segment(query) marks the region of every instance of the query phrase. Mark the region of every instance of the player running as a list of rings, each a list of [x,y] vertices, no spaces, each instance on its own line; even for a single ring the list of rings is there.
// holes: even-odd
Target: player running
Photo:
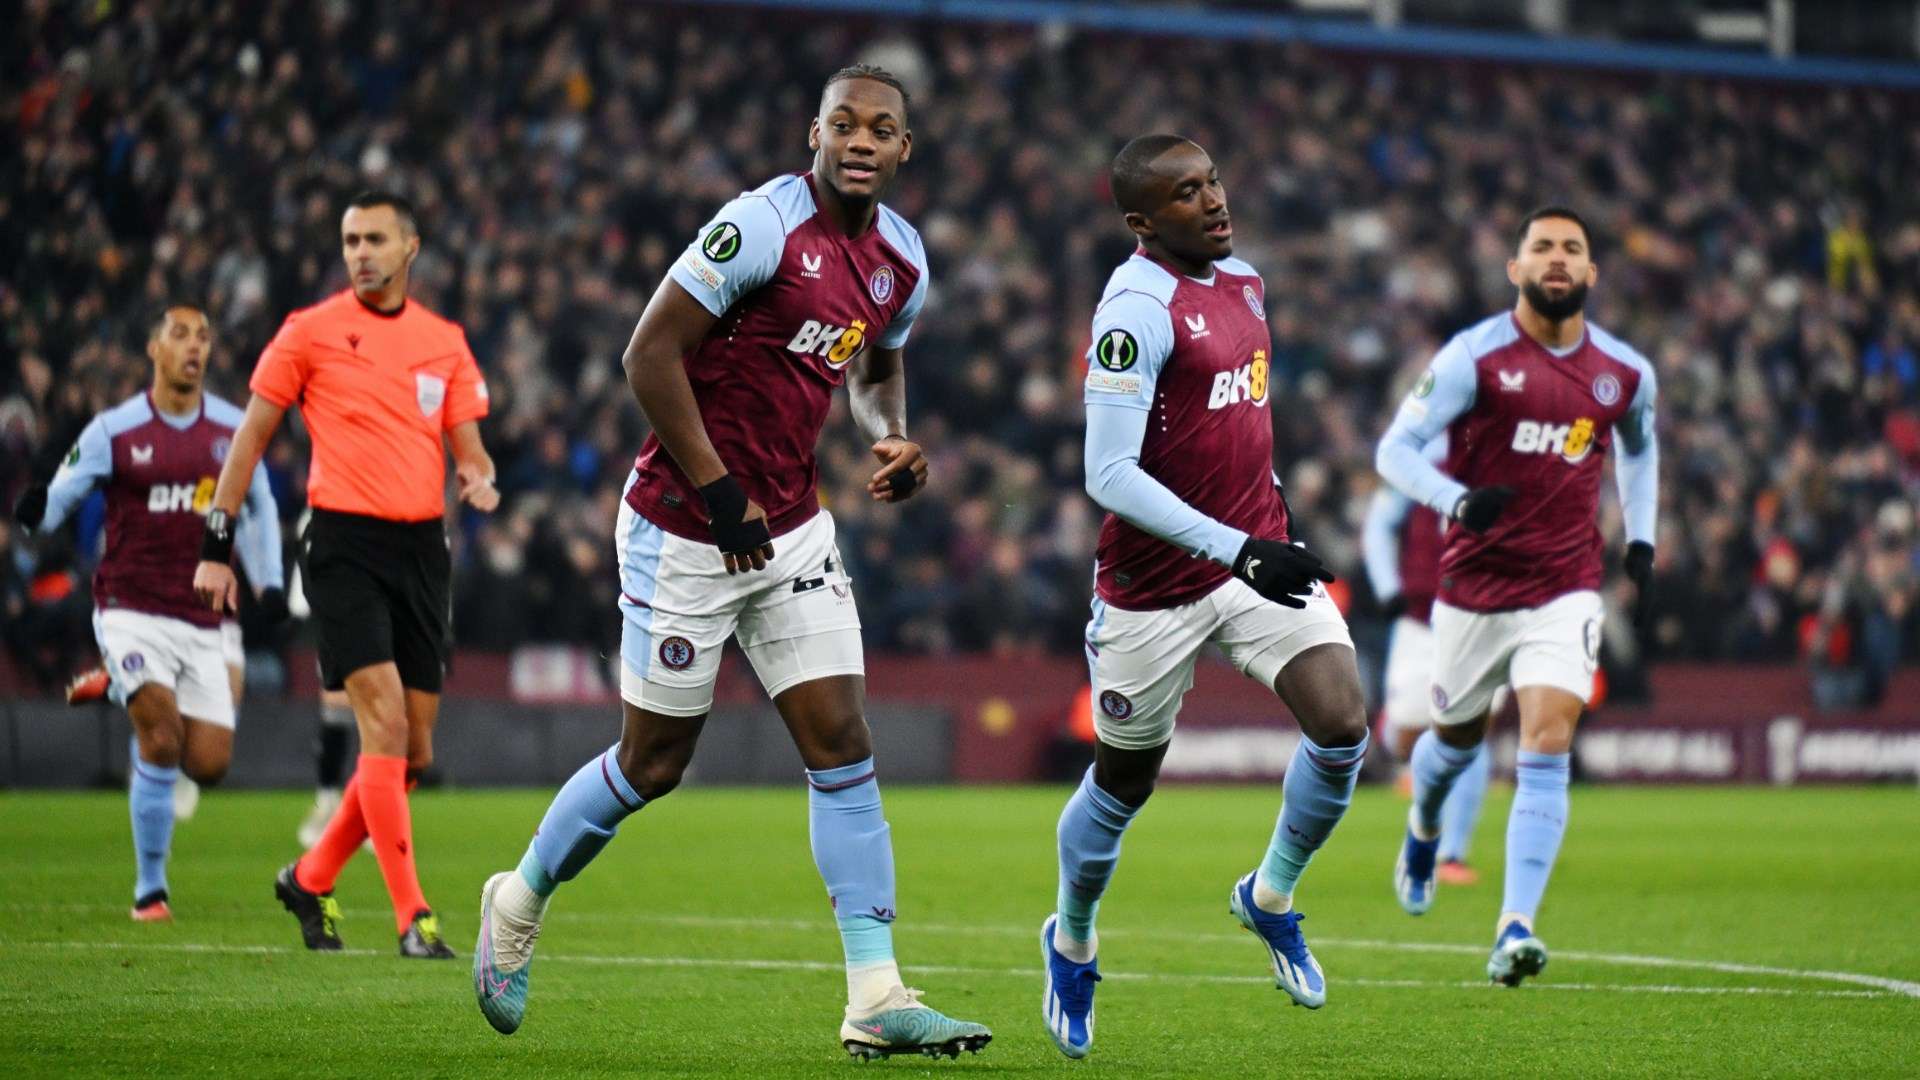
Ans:
[[[859,624],[850,582],[816,491],[815,449],[836,387],[845,382],[853,419],[881,465],[867,485],[873,499],[893,504],[912,496],[927,480],[923,450],[906,435],[903,347],[928,290],[928,271],[918,233],[877,200],[911,150],[907,95],[893,75],[861,64],[829,77],[808,138],[815,155],[810,172],[780,177],[726,204],[671,269],[639,321],[624,359],[629,382],[654,431],[641,450],[616,525],[621,590],[623,731],[619,743],[583,766],[554,798],[517,869],[493,875],[483,889],[473,981],[481,1012],[503,1034],[517,1030],[524,1016],[532,951],[549,898],[606,846],[621,821],[678,786],[710,707],[722,644],[735,635],[795,741],[807,773],[812,848],[842,935],[849,994],[839,1038],[855,1058],[978,1051],[992,1039],[988,1029],[928,1009],[902,983],[893,954],[894,866],[863,709],[864,671]]]
[[[231,674],[221,616],[196,601],[189,582],[218,474],[243,416],[238,408],[202,388],[214,338],[206,313],[190,303],[168,306],[150,328],[146,349],[154,368],[150,390],[94,417],[47,487],[36,487],[23,496],[15,516],[31,531],[56,530],[95,489],[106,492],[106,545],[94,577],[95,631],[112,701],[125,707],[134,727],[128,795],[137,871],[132,916],[137,922],[171,920],[167,866],[176,814],[174,789],[184,776],[205,786],[221,780],[230,765],[239,689]],[[247,474],[239,551],[256,594],[265,608],[285,612],[277,510],[263,466],[252,466]]]
[[[1570,749],[1576,724],[1592,691],[1602,623],[1603,540],[1596,521],[1604,457],[1617,432],[1621,446],[1615,471],[1627,535],[1624,568],[1638,588],[1637,621],[1646,610],[1656,522],[1658,472],[1654,370],[1639,353],[1583,318],[1584,301],[1597,276],[1588,228],[1576,212],[1549,206],[1526,216],[1506,272],[1520,292],[1515,307],[1459,333],[1439,352],[1381,440],[1376,467],[1396,489],[1450,519],[1433,617],[1432,726],[1413,750],[1414,801],[1395,873],[1396,892],[1404,909],[1416,915],[1430,908],[1442,807],[1455,783],[1477,758],[1495,691],[1505,683],[1515,688],[1520,730],[1516,794],[1509,818],[1503,905],[1487,970],[1493,980],[1512,987],[1545,968],[1548,950],[1534,934],[1534,920],[1567,824]],[[1443,470],[1427,460],[1422,450],[1444,432],[1451,442]]]
[[[1214,641],[1241,672],[1276,690],[1305,734],[1285,774],[1283,806],[1263,862],[1230,890],[1230,911],[1265,944],[1277,985],[1297,1003],[1316,1009],[1326,1002],[1325,978],[1301,934],[1292,894],[1304,868],[1345,812],[1368,741],[1364,702],[1346,623],[1320,583],[1334,580],[1316,555],[1288,541],[1289,517],[1274,474],[1264,282],[1252,267],[1234,257],[1227,201],[1212,161],[1202,148],[1176,135],[1146,135],[1128,142],[1111,165],[1112,194],[1140,248],[1111,275],[1094,318],[1086,387],[1086,488],[1108,513],[1098,541],[1095,597],[1086,639],[1094,703],[1095,761],[1058,820],[1058,909],[1040,928],[1046,979],[1042,1016],[1060,1051],[1077,1059],[1091,1050],[1096,963],[1095,912],[1118,858],[1122,834],[1151,794],[1202,645]]]
[[[418,882],[408,791],[432,759],[432,738],[450,643],[450,561],[444,526],[447,448],[452,448],[460,499],[486,513],[498,505],[493,465],[481,441],[477,422],[488,412],[488,394],[462,328],[407,298],[409,272],[421,243],[411,204],[394,195],[370,192],[352,198],[341,219],[342,254],[353,285],[314,306],[290,314],[261,356],[250,383],[253,394],[214,498],[193,583],[204,604],[230,608],[234,583],[223,554],[233,541],[227,511],[237,501],[240,470],[254,468],[288,408],[298,403],[314,447],[308,494],[313,516],[303,538],[302,582],[313,610],[323,687],[346,692],[358,721],[361,753],[356,771],[319,842],[277,875],[274,894],[298,921],[308,949],[341,950],[332,886],[344,865],[369,837],[391,902],[402,957],[430,959],[453,958]]]
[[[1410,758],[1415,740],[1430,724],[1428,697],[1432,682],[1433,642],[1430,618],[1438,583],[1442,539],[1440,516],[1383,484],[1371,498],[1361,535],[1364,560],[1372,588],[1391,621],[1385,673],[1382,724],[1391,750],[1400,767],[1404,792],[1411,788]],[[1477,883],[1478,875],[1465,861],[1484,800],[1490,772],[1490,759],[1485,747],[1458,780],[1442,806],[1437,876],[1443,884],[1466,885]],[[1447,442],[1443,434],[1424,448],[1429,461],[1444,461]]]

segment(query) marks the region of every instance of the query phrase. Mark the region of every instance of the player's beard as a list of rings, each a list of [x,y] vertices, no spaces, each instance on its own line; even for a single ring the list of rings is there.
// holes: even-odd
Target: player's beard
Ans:
[[[1589,287],[1583,283],[1576,283],[1557,299],[1550,296],[1542,284],[1536,281],[1530,281],[1523,288],[1523,294],[1534,311],[1549,322],[1559,323],[1582,311]]]

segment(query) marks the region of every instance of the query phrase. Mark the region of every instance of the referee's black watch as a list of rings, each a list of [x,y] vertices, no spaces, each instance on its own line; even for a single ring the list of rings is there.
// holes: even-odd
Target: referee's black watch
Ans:
[[[230,563],[234,539],[233,519],[226,511],[216,508],[207,511],[200,554],[201,560],[225,564]]]

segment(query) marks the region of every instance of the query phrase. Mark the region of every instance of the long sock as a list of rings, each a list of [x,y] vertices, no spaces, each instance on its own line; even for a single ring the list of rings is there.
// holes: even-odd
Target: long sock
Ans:
[[[1283,784],[1283,805],[1256,879],[1254,897],[1257,906],[1277,914],[1291,909],[1291,894],[1308,863],[1346,812],[1369,741],[1365,734],[1356,746],[1335,748],[1321,747],[1303,736],[1289,764]]]
[[[346,776],[346,764],[354,727],[354,716],[349,705],[322,704],[316,758],[317,788],[339,790]]]
[[[1483,741],[1472,764],[1457,779],[1442,805],[1441,816],[1441,836],[1438,854],[1441,861],[1466,861],[1488,786],[1490,771],[1490,754]]]
[[[348,782],[339,805],[327,825],[320,840],[296,863],[294,876],[297,884],[311,893],[321,894],[331,891],[340,872],[369,836],[360,798],[360,777],[357,772]]]
[[[356,774],[359,790],[359,802],[393,909],[398,933],[404,933],[414,918],[428,907],[418,882],[408,800],[405,756],[361,754]]]
[[[159,766],[141,759],[136,738],[132,747],[129,792],[129,804],[137,874],[134,895],[136,901],[167,888],[166,868],[174,824],[173,788],[179,776],[179,767]]]
[[[1055,948],[1075,962],[1090,961],[1098,945],[1094,925],[1100,901],[1118,862],[1123,834],[1140,808],[1127,805],[1097,785],[1091,766],[1064,808],[1057,827],[1059,871],[1056,905],[1057,915]]]
[[[541,902],[550,897],[560,883],[573,879],[610,842],[620,823],[647,803],[633,788],[618,765],[617,744],[580,767],[559,790],[547,810],[518,868],[522,884]],[[537,917],[544,902],[530,908],[517,890],[503,890],[502,902],[517,898],[516,911],[522,918]]]
[[[1479,747],[1463,750],[1446,745],[1430,727],[1416,742],[1411,761],[1414,778],[1413,804],[1409,822],[1417,836],[1424,840],[1434,839],[1439,834],[1441,808],[1457,779],[1472,763],[1479,751]]]
[[[1569,753],[1551,754],[1521,751],[1516,761],[1517,790],[1509,817],[1503,923],[1507,915],[1522,916],[1530,927],[1535,917],[1565,831],[1568,815]]]
[[[868,1013],[883,1003],[899,981],[890,927],[896,916],[895,878],[889,826],[884,817],[872,757],[849,765],[825,770],[807,770],[811,850],[828,892],[842,940],[848,980],[850,1014]]]

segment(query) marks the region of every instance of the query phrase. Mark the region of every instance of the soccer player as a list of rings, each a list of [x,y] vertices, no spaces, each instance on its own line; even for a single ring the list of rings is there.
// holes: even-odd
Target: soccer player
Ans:
[[[109,677],[107,696],[126,709],[134,727],[128,796],[137,869],[132,916],[137,921],[170,921],[167,865],[176,813],[175,788],[183,776],[209,786],[224,777],[231,760],[239,688],[231,673],[220,615],[196,602],[189,583],[202,521],[242,417],[239,408],[202,389],[214,337],[204,311],[184,302],[166,307],[151,325],[145,350],[154,367],[148,391],[94,417],[48,486],[29,490],[15,514],[30,531],[54,530],[96,489],[106,490],[106,545],[94,579],[96,639]],[[263,466],[245,471],[242,558],[260,602],[284,612],[277,512]]]
[[[1363,527],[1362,544],[1366,569],[1374,591],[1391,620],[1382,721],[1392,753],[1402,768],[1402,780],[1411,788],[1409,761],[1416,738],[1429,726],[1428,692],[1432,682],[1433,643],[1430,617],[1438,582],[1438,568],[1442,543],[1439,515],[1417,505],[1387,484],[1373,493]],[[1466,773],[1459,778],[1442,807],[1437,875],[1440,882],[1457,885],[1476,884],[1478,876],[1465,860],[1484,799],[1490,771],[1489,753],[1483,747]],[[1428,460],[1443,461],[1447,444],[1444,435],[1426,446]]]
[[[894,865],[863,708],[864,668],[858,617],[831,519],[817,495],[815,450],[835,389],[844,382],[855,423],[881,465],[867,484],[871,499],[897,504],[925,485],[928,464],[906,431],[903,348],[928,291],[928,272],[920,236],[878,199],[911,150],[907,95],[896,77],[863,64],[830,75],[809,131],[811,171],[781,176],[725,205],[681,256],[642,314],[624,358],[630,385],[653,430],[640,453],[616,523],[621,594],[623,730],[618,743],[582,766],[554,798],[517,868],[493,875],[483,889],[473,980],[480,1009],[497,1031],[513,1033],[523,1020],[532,948],[551,895],[599,854],[624,819],[671,792],[681,780],[710,707],[722,644],[735,636],[796,743],[808,783],[811,844],[843,941],[849,995],[839,1038],[855,1058],[978,1051],[992,1038],[986,1027],[949,1018],[921,1004],[902,983],[893,953]]]
[[[447,443],[452,447],[460,499],[486,513],[498,505],[493,465],[480,439],[477,421],[488,412],[487,390],[461,328],[407,297],[410,268],[422,245],[411,205],[397,195],[369,192],[352,198],[341,220],[342,251],[352,286],[288,317],[264,351],[250,383],[253,393],[208,515],[194,587],[208,606],[231,608],[234,582],[224,554],[234,541],[229,515],[238,498],[239,478],[259,460],[287,408],[298,403],[311,438],[314,458],[307,492],[313,515],[303,540],[305,593],[313,610],[323,687],[347,693],[360,731],[359,766],[320,842],[276,876],[276,896],[297,919],[309,949],[337,950],[339,909],[330,893],[339,871],[369,836],[389,895],[403,958],[452,958],[417,878],[408,793],[413,780],[431,763],[433,731],[450,643],[450,560],[444,526]]]
[[[1519,293],[1515,306],[1454,336],[1403,403],[1377,451],[1379,473],[1408,497],[1450,519],[1433,620],[1432,726],[1413,750],[1414,802],[1394,877],[1402,908],[1417,915],[1431,906],[1442,808],[1457,780],[1476,760],[1496,689],[1510,683],[1518,702],[1520,738],[1516,793],[1509,817],[1503,904],[1487,969],[1490,979],[1512,987],[1545,968],[1548,950],[1534,932],[1534,920],[1567,824],[1570,749],[1577,721],[1592,692],[1601,632],[1604,543],[1596,519],[1605,454],[1619,435],[1616,477],[1626,523],[1625,571],[1638,587],[1637,621],[1646,609],[1657,507],[1654,370],[1637,351],[1583,318],[1584,302],[1597,276],[1587,224],[1571,209],[1547,206],[1525,217],[1506,274]],[[1422,450],[1445,432],[1450,448],[1442,468],[1434,466]]]
[[[1118,859],[1122,834],[1152,793],[1200,649],[1215,642],[1240,672],[1275,690],[1302,727],[1303,738],[1285,774],[1283,805],[1267,852],[1230,891],[1230,911],[1263,941],[1278,988],[1309,1009],[1325,1004],[1325,979],[1300,930],[1292,893],[1307,863],[1345,813],[1368,741],[1364,702],[1346,622],[1321,584],[1334,579],[1316,555],[1289,541],[1289,515],[1274,472],[1264,282],[1250,265],[1232,257],[1233,233],[1224,190],[1208,153],[1184,137],[1156,133],[1129,141],[1111,164],[1112,195],[1140,247],[1111,276],[1093,319],[1086,383],[1086,490],[1107,512],[1096,550],[1096,593],[1086,634],[1096,733],[1095,760],[1058,820],[1058,906],[1040,930],[1047,975],[1043,1011],[1048,1032],[1062,1052],[1077,1059],[1091,1050],[1097,961],[1096,909]]]

